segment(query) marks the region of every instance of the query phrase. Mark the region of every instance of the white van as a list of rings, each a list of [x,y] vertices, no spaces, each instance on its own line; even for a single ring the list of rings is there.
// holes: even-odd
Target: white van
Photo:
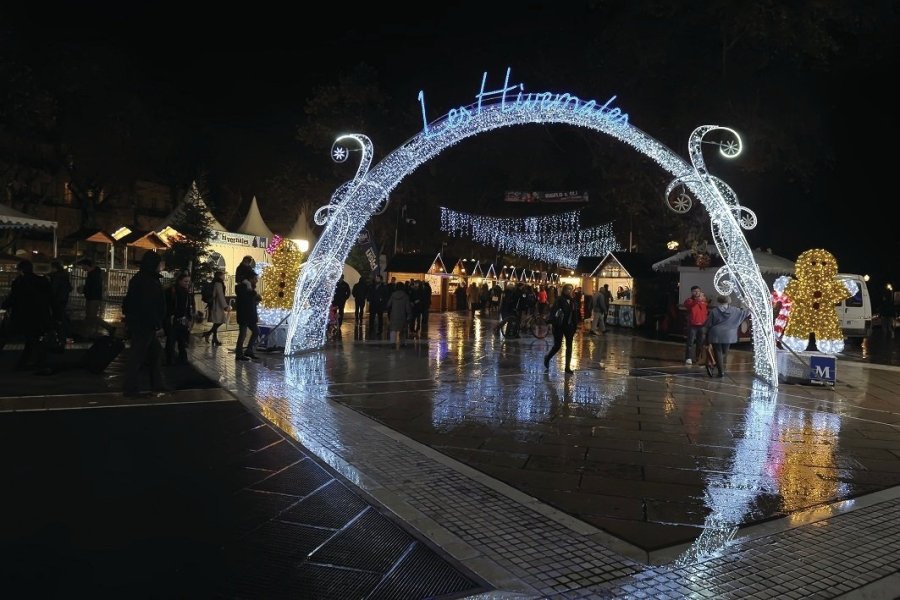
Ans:
[[[871,333],[872,315],[872,307],[866,283],[861,274],[837,274],[842,279],[856,282],[859,288],[858,293],[836,305],[836,309],[845,338],[859,338],[866,337]]]

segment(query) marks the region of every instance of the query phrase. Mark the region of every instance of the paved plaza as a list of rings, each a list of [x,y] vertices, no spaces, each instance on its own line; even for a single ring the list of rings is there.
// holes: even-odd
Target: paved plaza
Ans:
[[[894,598],[900,595],[900,368],[865,363],[865,345],[852,360],[839,360],[836,388],[784,385],[775,393],[752,378],[749,347],[732,350],[725,379],[709,379],[702,367],[683,366],[683,345],[616,330],[605,336],[577,335],[572,375],[564,375],[561,355],[546,372],[541,361],[551,339],[494,337],[495,319],[457,314],[432,314],[426,331],[400,348],[345,323],[341,338],[321,351],[287,358],[273,352],[252,363],[237,362],[225,347],[194,343],[190,360],[211,384],[149,400],[140,416],[121,399],[107,392],[76,400],[65,395],[0,399],[11,448],[23,446],[42,430],[62,447],[75,431],[117,431],[117,444],[147,445],[153,430],[178,443],[165,451],[154,441],[159,498],[186,496],[222,506],[200,528],[184,516],[158,521],[165,532],[187,526],[195,543],[168,560],[191,591],[229,597],[540,598]],[[25,475],[14,470],[42,500],[18,511],[43,516],[52,496],[43,470]],[[58,460],[49,450],[40,465],[50,471]],[[109,406],[105,411],[55,411],[84,406]],[[193,564],[190,550],[203,551],[207,559]],[[134,511],[116,506],[126,524]],[[105,417],[62,417],[74,413],[110,415]],[[183,488],[199,468],[194,487]],[[115,386],[115,369],[104,385]],[[73,474],[66,489],[78,489]]]
[[[681,344],[647,340],[620,330],[601,337],[577,335],[572,376],[563,375],[561,357],[545,372],[541,360],[550,340],[497,338],[490,333],[495,321],[458,314],[432,315],[427,332],[398,349],[386,341],[368,341],[345,322],[342,339],[319,352],[288,358],[273,354],[256,363],[237,363],[222,349],[196,348],[197,364],[246,404],[497,589],[539,597],[671,596],[726,597],[835,597],[855,590],[866,597],[895,597],[900,584],[900,369],[840,361],[835,389],[785,385],[775,394],[752,378],[750,352],[733,351],[725,379],[709,379],[702,368],[683,366]]]

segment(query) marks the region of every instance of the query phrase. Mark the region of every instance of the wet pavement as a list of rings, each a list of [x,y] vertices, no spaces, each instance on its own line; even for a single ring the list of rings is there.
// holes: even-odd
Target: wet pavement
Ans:
[[[49,410],[59,398],[37,403],[33,397],[20,399],[15,412],[0,413],[0,466],[4,474],[4,492],[0,497],[4,523],[0,536],[0,561],[4,594],[9,597],[89,597],[368,598],[457,598],[488,589],[477,578],[452,564],[427,542],[415,536],[354,491],[310,455],[286,440],[221,389],[183,390],[150,406],[122,407],[110,395],[67,396],[68,408],[94,408],[90,410]]]
[[[345,323],[342,340],[319,352],[285,359],[275,354],[253,364],[235,363],[228,353],[201,348],[195,354],[200,366],[252,408],[497,588],[529,594],[563,597],[654,594],[746,597],[727,575],[756,564],[764,582],[785,579],[777,597],[835,596],[854,589],[889,598],[880,588],[900,577],[900,370],[840,361],[835,389],[784,385],[776,394],[752,379],[749,352],[732,351],[725,379],[709,379],[701,368],[681,365],[682,346],[613,332],[604,337],[576,336],[575,375],[564,377],[560,356],[545,374],[541,359],[551,340],[496,338],[490,333],[495,321],[449,314],[432,316],[427,334],[399,349],[385,341],[354,339],[352,322]],[[817,573],[816,552],[835,574],[834,583]],[[841,568],[842,556],[848,553],[848,535],[860,554]],[[879,533],[879,540],[859,536],[868,528]],[[727,578],[730,588],[717,588],[716,577]],[[789,555],[768,555],[773,544]],[[698,572],[710,577],[709,585],[696,579]],[[785,577],[786,567],[803,572]],[[646,563],[669,565],[648,569]]]
[[[426,334],[401,348],[354,333],[353,321],[345,323],[342,339],[317,352],[286,359],[275,352],[252,363],[236,362],[225,347],[195,344],[190,353],[196,369],[175,378],[179,392],[156,399],[126,399],[117,394],[119,367],[93,380],[74,367],[43,379],[5,373],[0,408],[0,453],[9,493],[2,495],[4,514],[12,515],[0,539],[5,589],[46,597],[83,589],[114,595],[138,586],[148,594],[241,597],[357,597],[604,598],[608,597],[713,598],[898,597],[900,573],[900,368],[840,360],[836,388],[785,385],[775,393],[752,379],[749,351],[734,349],[725,379],[709,379],[702,368],[681,365],[683,346],[614,331],[604,337],[577,335],[573,376],[563,375],[560,355],[545,373],[541,360],[551,340],[494,338],[494,320],[455,314],[432,314]],[[33,385],[44,395],[13,395],[19,385]]]

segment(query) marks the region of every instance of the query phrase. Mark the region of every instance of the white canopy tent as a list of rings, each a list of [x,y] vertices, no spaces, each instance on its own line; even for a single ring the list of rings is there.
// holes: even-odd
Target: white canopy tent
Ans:
[[[257,198],[254,196],[248,211],[241,225],[237,228],[237,232],[247,234],[264,237],[270,240],[274,235],[261,216],[258,206]]]
[[[769,251],[756,249],[751,252],[760,270],[761,274],[776,275],[793,274],[795,270],[795,265],[793,261],[773,254]],[[653,271],[670,272],[677,272],[680,264],[694,252],[690,250],[684,250],[652,265]],[[711,256],[718,256],[718,251],[715,245],[707,244],[707,253]]]
[[[303,252],[308,252],[315,244],[317,240],[317,236],[313,232],[309,224],[306,213],[301,211],[294,225],[289,233],[286,237],[294,241]],[[304,240],[308,244],[304,250]]]
[[[51,230],[53,235],[53,258],[57,257],[57,236],[58,222],[40,219],[21,212],[3,204],[0,204],[0,229],[28,229]]]

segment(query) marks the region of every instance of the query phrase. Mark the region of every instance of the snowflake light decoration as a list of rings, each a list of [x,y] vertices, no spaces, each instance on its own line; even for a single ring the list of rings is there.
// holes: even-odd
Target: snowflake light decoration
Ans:
[[[678,187],[685,187],[709,212],[714,240],[726,264],[717,276],[716,287],[721,293],[736,292],[753,313],[754,367],[757,375],[774,387],[778,385],[770,307],[770,297],[735,213],[742,216],[753,213],[738,204],[736,196],[726,183],[708,173],[701,150],[704,138],[711,130],[729,133],[731,142],[720,146],[720,154],[735,158],[741,151],[740,137],[733,130],[713,125],[698,127],[689,139],[690,165],[661,143],[629,123],[629,115],[614,105],[615,95],[606,101],[584,100],[570,93],[526,92],[524,84],[510,83],[510,72],[507,68],[502,88],[487,90],[487,72],[483,77],[474,103],[452,109],[443,117],[428,123],[424,92],[418,94],[424,129],[372,167],[373,145],[363,134],[342,135],[334,143],[346,149],[351,143],[360,149],[360,161],[355,176],[335,191],[330,202],[316,212],[315,221],[325,227],[300,276],[296,290],[285,352],[291,354],[324,346],[329,305],[344,262],[358,235],[376,208],[404,178],[443,151],[465,139],[503,127],[534,124],[558,124],[582,127],[606,134],[630,146],[653,160],[674,177],[665,196]]]

